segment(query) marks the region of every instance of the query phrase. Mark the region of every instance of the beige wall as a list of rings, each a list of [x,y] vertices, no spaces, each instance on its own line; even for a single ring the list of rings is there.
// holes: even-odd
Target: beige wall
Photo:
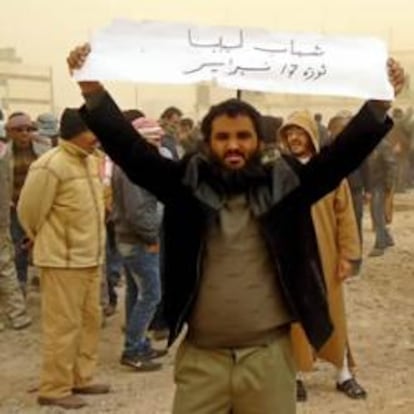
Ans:
[[[68,50],[73,46],[87,40],[92,31],[107,24],[113,17],[126,17],[134,19],[147,18],[174,21],[189,21],[197,23],[264,27],[275,30],[296,31],[313,31],[331,33],[371,34],[387,40],[392,50],[408,50],[410,56],[414,54],[414,26],[411,19],[414,14],[414,2],[407,0],[382,1],[378,0],[315,0],[311,1],[291,0],[282,2],[273,0],[172,0],[72,0],[68,1],[44,0],[2,0],[0,6],[0,47],[14,46],[25,63],[53,67],[54,74],[56,111],[68,105],[78,105],[81,101],[76,85],[70,80],[66,70],[65,59]],[[203,111],[195,103],[196,92],[194,87],[159,86],[120,84],[111,84],[110,89],[123,107],[139,106],[152,116],[157,116],[165,105],[174,104],[183,108],[186,113],[193,115]],[[234,94],[234,91],[214,91],[210,93],[212,101]],[[277,101],[268,100],[260,103],[267,110],[280,109]],[[314,105],[320,107],[332,104],[327,102]],[[307,100],[300,100],[300,104],[306,104]],[[293,108],[297,101],[292,101]]]

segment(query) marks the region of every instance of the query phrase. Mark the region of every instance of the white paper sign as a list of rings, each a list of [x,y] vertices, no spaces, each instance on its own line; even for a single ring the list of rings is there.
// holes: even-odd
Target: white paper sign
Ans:
[[[203,27],[190,24],[182,24],[148,21],[137,22],[125,20],[116,20],[108,27],[96,33],[91,42],[92,51],[84,67],[73,76],[78,80],[118,80],[151,83],[189,84],[204,81],[212,81],[223,87],[258,91],[355,97],[367,99],[393,99],[393,90],[387,78],[386,63],[388,55],[385,43],[378,39],[358,37],[337,37],[312,34],[295,34],[271,32],[259,29],[224,27]]]

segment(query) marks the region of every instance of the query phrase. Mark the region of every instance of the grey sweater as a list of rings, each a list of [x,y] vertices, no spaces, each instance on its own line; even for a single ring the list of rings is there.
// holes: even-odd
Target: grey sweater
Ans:
[[[237,348],[261,346],[273,341],[292,320],[281,293],[281,289],[272,262],[255,218],[249,207],[245,197],[237,196],[227,200],[218,217],[208,230],[203,263],[199,294],[190,318],[188,339],[196,345],[205,348]]]
[[[133,184],[118,166],[114,166],[112,179],[113,199],[113,205],[112,218],[114,222],[117,241],[122,243],[147,245],[158,243],[161,223],[162,219],[162,209],[157,201],[156,197],[144,189]]]

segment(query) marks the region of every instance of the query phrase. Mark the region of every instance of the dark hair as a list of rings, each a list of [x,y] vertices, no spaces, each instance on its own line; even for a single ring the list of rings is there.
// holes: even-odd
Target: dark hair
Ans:
[[[13,112],[13,113],[9,115],[8,120],[10,120],[16,117],[21,116],[27,116],[29,115],[24,112],[19,111],[17,112]]]
[[[0,121],[3,121],[4,119],[4,115],[2,110],[0,107]]]
[[[79,112],[78,108],[65,108],[61,116],[60,121],[60,137],[65,140],[70,140],[80,134],[88,130],[89,129],[83,120]]]
[[[176,115],[181,117],[183,114],[181,110],[176,107],[172,106],[170,106],[163,111],[160,117],[162,119],[169,119],[173,116]]]
[[[190,118],[182,118],[180,121],[180,126],[185,127],[189,127],[187,128],[193,129],[194,127],[194,121]]]
[[[123,111],[123,114],[125,118],[126,118],[128,122],[131,122],[138,118],[145,117],[145,114],[141,111],[137,109],[130,109]]]
[[[322,120],[322,114],[320,113],[315,113],[314,116],[314,120],[317,122],[321,122]]]
[[[201,123],[201,130],[204,140],[209,141],[211,136],[212,122],[219,116],[225,115],[231,118],[234,118],[240,115],[250,117],[259,140],[263,140],[264,136],[261,123],[262,117],[260,113],[251,105],[239,99],[232,98],[211,107],[209,111],[203,119]]]

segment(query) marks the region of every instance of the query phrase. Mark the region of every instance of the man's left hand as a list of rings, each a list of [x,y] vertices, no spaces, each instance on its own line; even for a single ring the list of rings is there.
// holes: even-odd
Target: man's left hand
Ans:
[[[396,97],[400,94],[404,87],[406,78],[403,67],[401,66],[399,62],[392,58],[389,58],[387,62],[387,67],[388,77],[390,82],[393,87],[395,95]]]

